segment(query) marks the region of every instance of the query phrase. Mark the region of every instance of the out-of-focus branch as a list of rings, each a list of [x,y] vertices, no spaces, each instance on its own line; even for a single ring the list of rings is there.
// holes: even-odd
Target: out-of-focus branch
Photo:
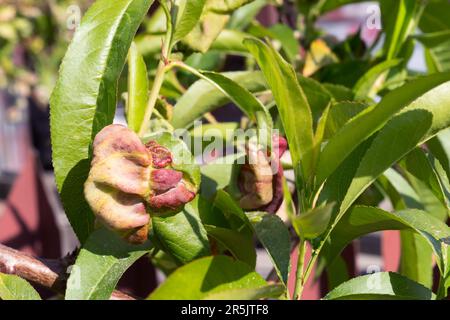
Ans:
[[[0,272],[8,274],[13,274],[39,285],[50,289],[58,293],[64,293],[68,274],[66,273],[67,267],[73,264],[75,257],[72,255],[62,259],[40,259],[26,254],[0,244]],[[135,300],[131,296],[116,290],[111,294],[111,300]]]

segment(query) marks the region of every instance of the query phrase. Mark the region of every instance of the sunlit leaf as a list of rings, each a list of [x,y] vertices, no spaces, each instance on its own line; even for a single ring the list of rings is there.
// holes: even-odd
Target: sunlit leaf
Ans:
[[[225,293],[230,290],[251,289],[256,289],[265,287],[267,283],[260,275],[255,272],[245,263],[238,261],[233,261],[231,257],[218,256],[202,258],[192,262],[178,269],[169,276],[167,280],[152,293],[148,298],[152,300],[193,300],[206,299],[209,295],[216,294]]]
[[[128,56],[128,95],[126,109],[127,122],[130,129],[138,133],[144,117],[144,116],[148,98],[149,85],[148,80],[147,69],[144,60],[135,43],[132,43]]]
[[[149,251],[151,247],[150,242],[139,246],[129,244],[114,233],[105,229],[99,229],[90,236],[81,250],[78,256],[74,266],[71,267],[70,275],[67,284],[65,299],[70,300],[105,300],[109,299],[111,294],[125,271],[138,259]]]
[[[15,275],[11,275],[0,273],[0,300],[41,300],[40,296],[32,286],[25,280]]]
[[[327,294],[324,298],[326,300],[434,300],[435,297],[432,291],[421,285],[407,278],[395,273],[389,272],[380,272],[354,278],[342,284]]]

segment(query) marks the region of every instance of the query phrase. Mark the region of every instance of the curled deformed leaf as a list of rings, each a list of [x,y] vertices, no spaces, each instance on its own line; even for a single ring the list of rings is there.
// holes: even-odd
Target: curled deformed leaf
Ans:
[[[93,144],[93,158],[89,175],[84,188],[85,197],[100,223],[126,236],[129,241],[141,243],[147,239],[150,216],[148,210],[159,214],[176,210],[192,200],[196,194],[197,188],[183,178],[183,173],[172,167],[173,156],[169,150],[152,140],[144,145],[136,134],[126,127],[119,125],[109,125],[98,133]]]
[[[116,125],[106,127],[96,135],[93,145],[93,158],[89,175],[84,188],[84,193],[87,200],[96,216],[97,220],[109,228],[124,233],[130,230],[144,228],[148,225],[150,218],[146,211],[145,205],[142,200],[149,192],[149,187],[146,183],[151,163],[148,153],[136,134],[124,127]]]
[[[246,148],[247,154],[247,158],[246,162],[241,168],[238,178],[238,185],[242,195],[239,201],[240,206],[246,210],[260,210],[275,213],[281,204],[283,197],[282,184],[283,170],[280,164],[280,158],[287,148],[287,141],[282,137],[277,135],[273,135],[272,140],[272,152],[268,154],[255,144],[249,143]]]

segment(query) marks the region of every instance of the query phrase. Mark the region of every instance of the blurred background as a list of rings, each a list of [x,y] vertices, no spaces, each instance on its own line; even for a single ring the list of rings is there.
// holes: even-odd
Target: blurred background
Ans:
[[[55,186],[52,169],[49,121],[49,98],[57,77],[58,67],[82,15],[92,1],[72,0],[35,1],[31,0],[10,1],[0,0],[0,242],[13,248],[46,258],[62,257],[75,249],[78,243],[62,209]],[[366,23],[369,15],[376,11],[376,3],[364,2],[358,4],[348,5],[329,13],[317,22],[325,33],[341,40],[360,31],[361,36],[369,47],[377,37],[379,30],[367,28]],[[386,259],[386,255],[399,255],[389,232],[381,236],[376,234],[364,238],[350,248],[355,273],[364,273],[382,270],[395,270],[397,266],[388,265],[385,261],[399,261]],[[149,261],[142,261],[131,269],[122,284],[132,293],[143,296],[161,280],[162,274],[147,275],[150,268]],[[278,23],[289,23],[286,19],[289,15],[289,0],[281,7],[265,6],[256,18],[263,25],[268,26]],[[218,120],[239,120],[240,114],[232,105],[214,113]],[[420,47],[409,62],[411,70],[425,71],[424,57]],[[264,276],[269,273],[271,264],[264,251],[260,249],[257,270]],[[228,56],[221,70],[235,70],[243,67],[242,61],[238,57]],[[123,110],[118,107],[116,122],[123,122]],[[386,248],[382,243],[391,243]]]

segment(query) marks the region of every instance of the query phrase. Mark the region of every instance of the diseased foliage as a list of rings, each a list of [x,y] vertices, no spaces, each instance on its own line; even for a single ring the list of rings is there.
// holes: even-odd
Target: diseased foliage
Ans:
[[[82,278],[81,289],[67,286],[67,298],[107,299],[125,270],[143,255],[148,255],[156,266],[172,266],[163,270],[170,275],[149,299],[247,299],[278,298],[301,299],[303,288],[320,258],[320,270],[335,270],[340,253],[350,241],[379,230],[402,230],[402,266],[398,273],[379,273],[380,287],[374,291],[367,287],[368,275],[346,281],[344,274],[331,278],[333,289],[323,299],[444,299],[450,284],[449,245],[449,185],[450,70],[445,52],[449,52],[448,22],[439,15],[429,19],[446,1],[399,0],[397,4],[380,0],[385,43],[377,53],[370,50],[357,33],[338,43],[322,38],[315,22],[321,14],[355,1],[297,1],[295,17],[305,23],[300,32],[280,23],[267,28],[254,21],[258,12],[271,1],[161,1],[152,16],[145,16],[152,0],[97,0],[87,11],[64,58],[51,102],[52,145],[57,184],[69,219],[83,246],[75,265],[97,276]],[[268,283],[255,270],[255,238],[265,247],[278,277],[276,285]],[[239,123],[218,122],[210,112],[231,102],[245,113]],[[427,73],[412,72],[407,66],[416,40],[426,49]],[[292,245],[297,244],[299,259],[294,293],[287,290]],[[224,73],[221,66],[229,53],[245,59],[246,70]],[[125,97],[128,126],[112,125],[118,97]],[[435,260],[440,274],[437,292],[425,275],[430,274]],[[294,183],[287,183],[283,173],[294,170]],[[393,205],[390,211],[378,207],[383,199]],[[306,244],[313,248],[311,259],[305,260]]]

